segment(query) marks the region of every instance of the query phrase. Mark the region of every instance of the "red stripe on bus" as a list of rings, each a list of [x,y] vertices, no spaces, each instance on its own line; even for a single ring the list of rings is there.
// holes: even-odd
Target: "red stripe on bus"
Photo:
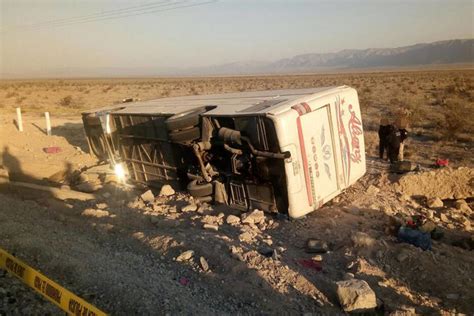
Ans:
[[[301,153],[303,162],[303,166],[305,178],[307,195],[309,204],[311,207],[313,203],[312,191],[311,193],[310,177],[308,167],[308,161],[307,159],[305,147],[303,133],[301,124],[300,115],[297,119],[297,127]]]
[[[310,113],[312,111],[310,107],[307,103],[304,102],[300,104],[304,107],[305,111],[305,115],[307,113]]]

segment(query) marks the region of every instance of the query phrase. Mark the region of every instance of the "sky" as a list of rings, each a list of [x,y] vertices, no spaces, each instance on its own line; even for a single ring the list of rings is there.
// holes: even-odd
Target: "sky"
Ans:
[[[82,69],[117,68],[149,68],[196,67],[242,61],[271,61],[300,54],[335,52],[344,49],[357,49],[395,47],[451,39],[474,38],[474,1],[446,0],[364,1],[234,0],[150,0],[146,1],[100,0],[0,0],[0,75],[4,77],[19,75],[53,74],[61,69],[78,72]]]

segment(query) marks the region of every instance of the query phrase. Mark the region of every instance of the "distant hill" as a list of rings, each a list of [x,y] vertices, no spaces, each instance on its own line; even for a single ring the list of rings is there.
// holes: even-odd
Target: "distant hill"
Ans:
[[[426,66],[427,65],[462,63],[474,63],[474,39],[463,39],[461,40],[451,40],[394,48],[373,48],[360,50],[350,49],[343,50],[335,53],[326,53],[320,54],[316,53],[299,55],[289,58],[282,59],[272,62],[249,62],[245,63],[239,62],[208,67],[204,67],[189,69],[182,69],[180,72],[196,74],[229,74],[274,73],[289,73],[308,72],[326,70],[357,68]]]

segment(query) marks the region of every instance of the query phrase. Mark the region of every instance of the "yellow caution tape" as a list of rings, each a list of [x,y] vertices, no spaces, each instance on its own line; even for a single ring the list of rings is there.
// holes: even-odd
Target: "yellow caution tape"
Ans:
[[[0,268],[6,270],[26,284],[70,315],[85,316],[95,316],[108,315],[87,302],[35,270],[0,248]]]

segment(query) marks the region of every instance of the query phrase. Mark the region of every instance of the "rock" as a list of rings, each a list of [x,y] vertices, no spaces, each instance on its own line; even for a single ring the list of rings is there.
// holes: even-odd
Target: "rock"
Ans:
[[[440,198],[436,197],[434,198],[428,199],[427,204],[428,207],[433,208],[440,208],[444,206],[444,204],[442,200]]]
[[[158,216],[151,216],[150,218],[150,222],[153,224],[157,224],[160,220]]]
[[[102,187],[101,185],[94,183],[88,182],[84,182],[77,185],[76,185],[75,189],[82,192],[88,193],[92,193],[97,191],[101,189]]]
[[[155,200],[155,198],[152,191],[151,190],[147,190],[147,191],[140,195],[140,197],[144,202],[151,203]]]
[[[449,223],[450,221],[448,217],[445,215],[447,214],[441,213],[439,217],[441,221],[445,223]]]
[[[471,221],[468,219],[464,219],[461,224],[462,224],[464,228],[468,231],[472,230],[471,229]]]
[[[250,213],[243,214],[242,217],[242,223],[247,224],[258,224],[264,222],[265,218],[264,212],[256,209]]]
[[[375,195],[381,190],[373,185],[371,185],[367,188],[366,192],[367,194],[371,195]]]
[[[219,227],[218,225],[214,224],[204,224],[203,227],[205,229],[211,230],[218,231]]]
[[[85,209],[81,214],[83,216],[96,217],[98,218],[105,217],[109,216],[109,212],[104,210],[88,208],[89,209]]]
[[[207,272],[209,270],[209,266],[208,263],[205,258],[201,256],[200,259],[200,265],[203,271]]]
[[[176,261],[180,262],[184,261],[188,261],[189,260],[193,257],[194,253],[194,251],[192,250],[187,250],[180,254],[176,259]]]
[[[365,233],[361,232],[357,232],[351,236],[351,239],[355,246],[360,247],[370,247],[374,245],[375,241],[374,239]]]
[[[346,280],[350,280],[355,278],[355,275],[353,273],[347,272],[346,274],[345,272],[343,279]]]
[[[105,203],[97,203],[96,206],[96,208],[100,209],[104,209],[108,207],[109,206]]]
[[[166,184],[162,186],[160,191],[159,196],[170,196],[175,194],[175,191],[170,185]]]
[[[472,213],[472,210],[468,204],[465,200],[457,200],[455,203],[455,207],[456,209],[467,213],[470,214]]]
[[[272,256],[274,252],[273,248],[270,247],[266,245],[262,245],[258,250],[258,252],[262,255],[266,257],[272,257]]]
[[[237,216],[233,215],[229,215],[226,220],[226,223],[230,225],[235,225],[240,223],[241,219]]]
[[[181,208],[181,211],[184,212],[193,212],[197,210],[198,206],[196,204],[192,203],[189,204]]]
[[[323,257],[320,255],[316,255],[312,257],[312,260],[317,262],[321,262],[323,261]]]
[[[433,222],[429,220],[426,221],[426,222],[419,227],[419,230],[426,233],[427,232],[431,233],[436,227],[436,224]]]
[[[403,262],[409,258],[409,253],[406,251],[402,250],[397,256],[397,258],[396,256],[398,262],[402,263]]]
[[[310,238],[310,239],[307,240],[306,245],[306,252],[309,253],[326,253],[328,250],[328,246],[326,242],[319,240]]]
[[[345,312],[349,312],[359,310],[363,310],[372,309],[377,306],[375,293],[370,287],[366,281],[355,279],[346,280],[337,282],[337,294],[341,305]]]
[[[253,235],[249,232],[245,232],[239,235],[239,239],[241,242],[245,242],[250,243],[253,241]]]

